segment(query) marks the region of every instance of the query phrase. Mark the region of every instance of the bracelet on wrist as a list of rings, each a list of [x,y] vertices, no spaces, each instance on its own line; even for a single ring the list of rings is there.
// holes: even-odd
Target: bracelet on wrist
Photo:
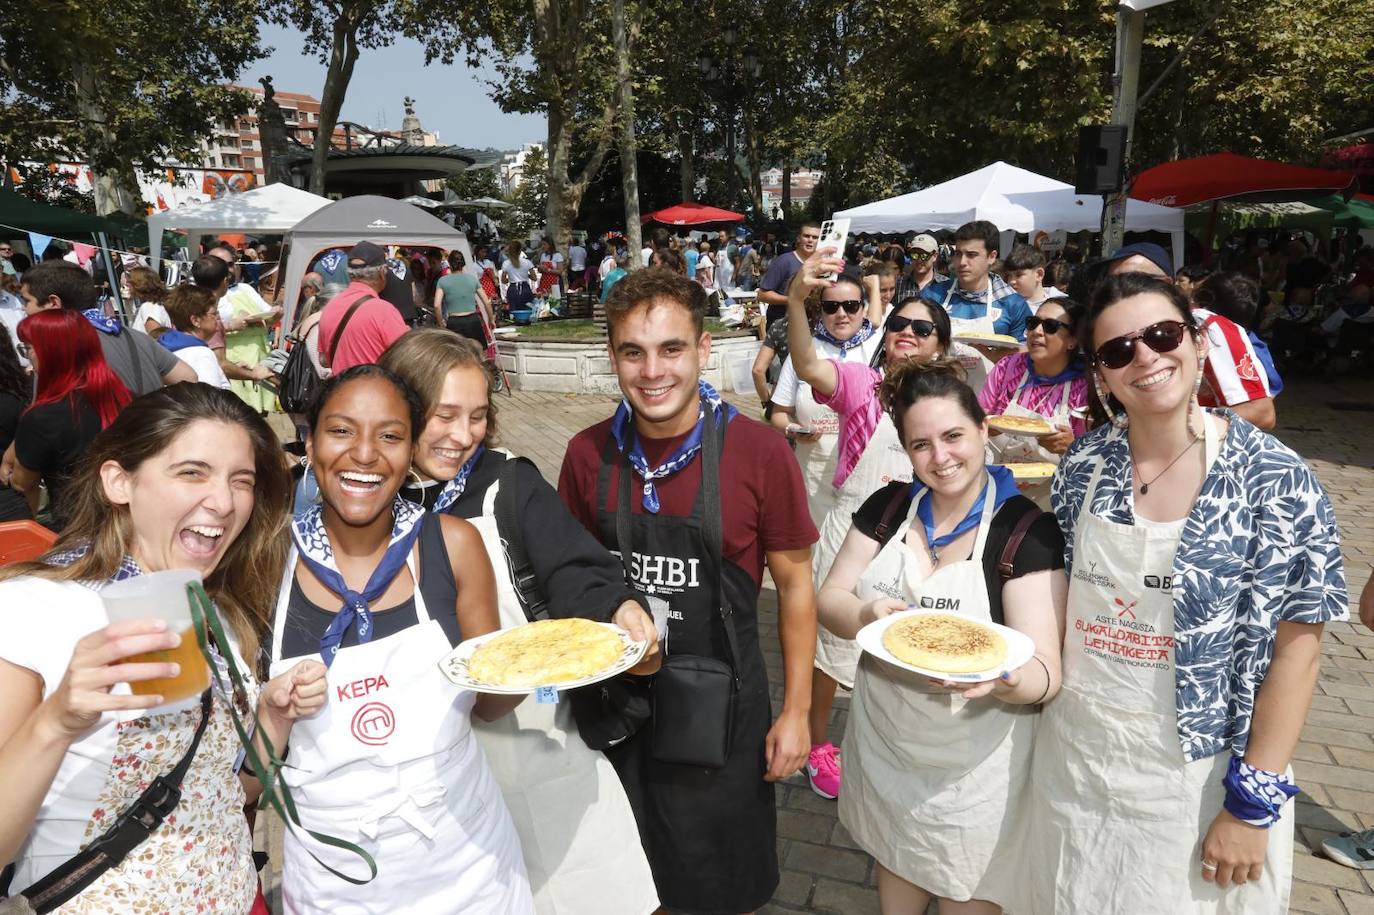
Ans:
[[[1300,791],[1299,787],[1285,774],[1258,769],[1248,764],[1239,756],[1232,756],[1223,783],[1225,790],[1224,808],[1243,823],[1262,828],[1269,828],[1280,819],[1283,805]]]

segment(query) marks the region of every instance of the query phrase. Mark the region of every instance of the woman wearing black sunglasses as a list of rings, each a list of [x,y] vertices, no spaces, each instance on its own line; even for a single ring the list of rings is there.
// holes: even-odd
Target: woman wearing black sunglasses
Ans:
[[[1112,420],[1070,447],[1054,480],[1052,499],[1064,538],[1069,587],[1061,693],[1044,709],[1033,756],[1031,815],[1025,858],[1028,912],[1086,912],[1128,915],[1266,915],[1288,911],[1296,787],[1289,766],[1315,687],[1323,623],[1348,618],[1345,580],[1332,506],[1309,468],[1298,455],[1230,410],[1202,410],[1196,397],[1208,348],[1183,295],[1168,281],[1138,274],[1109,277],[1097,290],[1079,336],[1093,360],[1093,380]]]
[[[1084,314],[1083,305],[1064,297],[1046,300],[1036,314],[1026,319],[1026,352],[1012,355],[995,364],[977,398],[989,416],[1009,416],[1045,419],[1055,431],[1035,438],[1018,435],[993,433],[989,443],[998,463],[1048,462],[1055,465],[1073,440],[1087,431],[1088,385],[1085,360],[1079,353],[1075,329]],[[1025,489],[1026,494],[1048,508],[1048,480]]]
[[[910,360],[929,362],[947,355],[951,337],[948,314],[937,305],[912,298],[899,302],[887,319],[879,336],[882,345],[869,363],[819,356],[807,337],[805,321],[806,301],[819,289],[823,299],[850,298],[851,283],[843,280],[832,284],[827,275],[844,270],[844,263],[830,248],[813,254],[802,266],[789,291],[788,314],[791,361],[799,379],[809,385],[816,402],[837,414],[837,455],[832,474],[822,484],[833,503],[819,524],[820,538],[812,558],[816,586],[823,582],[850,526],[852,514],[871,493],[895,479],[910,480],[912,467],[891,420],[885,415],[876,393],[886,368]],[[813,791],[826,798],[836,797],[840,782],[838,751],[827,738],[828,722],[837,683],[851,689],[860,652],[855,642],[819,629],[809,720],[813,746],[807,769]],[[881,302],[878,276],[867,277],[866,299]]]

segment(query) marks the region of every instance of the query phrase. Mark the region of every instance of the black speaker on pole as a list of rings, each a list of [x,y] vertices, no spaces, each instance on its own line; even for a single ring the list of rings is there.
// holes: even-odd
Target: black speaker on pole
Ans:
[[[1095,195],[1117,192],[1123,188],[1124,156],[1127,128],[1122,125],[1097,125],[1080,127],[1075,179],[1075,193]]]

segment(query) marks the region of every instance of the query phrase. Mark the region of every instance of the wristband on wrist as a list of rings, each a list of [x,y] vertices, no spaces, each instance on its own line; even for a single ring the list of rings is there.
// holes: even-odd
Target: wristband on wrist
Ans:
[[[1226,794],[1223,807],[1238,819],[1251,825],[1263,828],[1269,828],[1280,819],[1282,806],[1301,789],[1285,774],[1270,772],[1250,766],[1239,756],[1232,756],[1223,783]]]

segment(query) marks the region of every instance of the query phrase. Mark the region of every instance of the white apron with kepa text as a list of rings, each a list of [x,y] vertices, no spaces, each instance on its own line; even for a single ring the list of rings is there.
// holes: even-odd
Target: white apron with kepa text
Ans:
[[[1287,911],[1293,848],[1293,803],[1270,830],[1261,880],[1225,890],[1201,879],[1201,843],[1222,805],[1229,751],[1191,762],[1184,759],[1177,732],[1174,626],[1174,560],[1185,521],[1164,523],[1137,518],[1134,525],[1120,525],[1092,515],[1091,508],[1104,463],[1097,461],[1075,527],[1075,546],[1063,652],[1063,687],[1046,707],[1037,738],[1027,848],[1030,914],[1089,913],[1096,915],[1275,915]],[[1218,420],[1208,416],[1204,427],[1207,467],[1211,467],[1219,451]]]
[[[972,346],[964,343],[953,343],[950,348],[951,355],[960,360],[967,374],[967,384],[977,394],[982,388],[993,362]],[[988,277],[988,303],[983,317],[967,319],[950,317],[952,336],[970,333],[996,334],[994,323],[1001,315],[1002,309],[993,305],[992,280]],[[950,303],[958,283],[958,279],[952,279],[941,306],[948,312]]]
[[[890,871],[928,892],[957,901],[980,899],[1007,905],[1016,900],[1012,877],[1033,736],[1034,710],[987,697],[970,700],[930,685],[927,678],[865,655],[860,663],[845,741],[844,785],[839,797],[839,817],[859,845]],[[996,503],[989,489],[970,559],[933,566],[906,543],[922,493],[915,498],[905,520],[862,575],[856,592],[862,601],[889,598],[905,601],[920,609],[947,612],[983,622],[992,620],[982,560]],[[919,550],[925,553],[925,541],[918,528]]]
[[[503,915],[534,912],[516,833],[469,722],[476,694],[454,687],[437,666],[450,649],[448,637],[426,611],[413,551],[406,564],[413,579],[417,624],[388,637],[338,649],[328,673],[328,701],[319,714],[294,722],[283,778],[290,785],[304,826],[357,843],[375,857],[378,873],[372,882],[356,887],[329,873],[311,858],[310,851],[343,873],[358,874],[359,859],[289,832],[285,834],[282,882],[284,908],[288,913],[329,912],[333,915],[368,915],[398,911]],[[279,658],[297,554],[293,547],[281,589],[274,626],[271,676],[277,675],[305,658]]]
[[[599,915],[642,915],[659,907],[656,890],[628,797],[609,759],[589,748],[578,733],[565,693],[558,704],[543,704],[528,698],[511,713],[493,722],[473,721],[473,727],[501,789],[521,843],[538,915],[572,915],[594,911]],[[513,585],[494,512],[499,481],[485,492],[482,515],[468,520],[480,533],[495,572],[501,626],[505,630],[528,622]]]
[[[813,552],[814,586],[819,590],[852,524],[852,516],[869,496],[896,480],[911,481],[912,466],[890,418],[885,411],[880,416],[873,434],[852,471],[839,489],[831,489],[836,493],[834,505],[819,525],[819,538]],[[818,625],[815,667],[848,689],[852,689],[861,651],[855,641],[838,636]]]

